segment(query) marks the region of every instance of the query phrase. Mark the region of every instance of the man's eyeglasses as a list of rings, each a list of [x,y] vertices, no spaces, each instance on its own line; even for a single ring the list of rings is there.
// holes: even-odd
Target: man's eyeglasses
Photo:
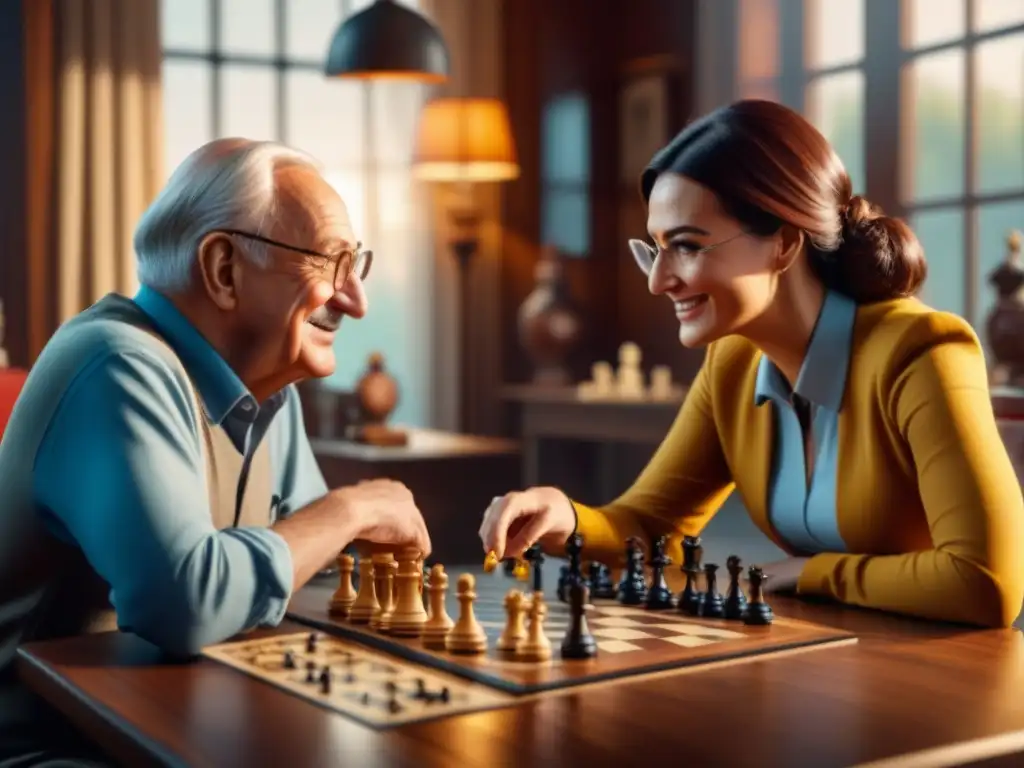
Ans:
[[[243,237],[259,242],[321,259],[323,263],[320,268],[325,274],[330,266],[334,264],[333,283],[335,291],[341,291],[352,274],[356,274],[360,280],[365,280],[370,270],[373,258],[373,252],[369,250],[362,250],[362,243],[357,243],[354,250],[345,250],[335,254],[329,254],[288,244],[266,237],[238,230],[224,229],[219,231],[228,234]]]
[[[635,239],[630,239],[627,244],[638,266],[645,274],[649,275],[653,268],[660,251],[643,240]],[[740,232],[722,241],[697,248],[686,248],[686,255],[693,256],[707,252],[732,241],[747,233],[741,230]]]

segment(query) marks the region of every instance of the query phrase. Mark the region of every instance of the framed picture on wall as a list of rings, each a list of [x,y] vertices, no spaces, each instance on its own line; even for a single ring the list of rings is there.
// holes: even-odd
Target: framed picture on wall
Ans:
[[[626,186],[635,186],[641,173],[655,152],[667,143],[669,127],[669,100],[670,78],[667,73],[656,72],[632,77],[627,80],[621,91],[619,108],[620,136],[620,182]]]

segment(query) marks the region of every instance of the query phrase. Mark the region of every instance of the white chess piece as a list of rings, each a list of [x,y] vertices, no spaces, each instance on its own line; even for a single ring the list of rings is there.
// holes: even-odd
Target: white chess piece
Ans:
[[[657,366],[651,369],[649,394],[652,400],[661,401],[668,401],[678,399],[682,396],[682,388],[673,383],[672,378],[671,369],[667,366]]]
[[[642,355],[639,346],[632,342],[626,342],[619,347],[619,367],[616,373],[615,389],[617,398],[625,400],[639,400],[644,398],[645,394],[644,377],[640,366]]]
[[[591,380],[579,384],[577,388],[577,397],[582,400],[591,400],[608,399],[614,395],[614,373],[610,363],[603,361],[593,363],[591,370],[592,376]]]

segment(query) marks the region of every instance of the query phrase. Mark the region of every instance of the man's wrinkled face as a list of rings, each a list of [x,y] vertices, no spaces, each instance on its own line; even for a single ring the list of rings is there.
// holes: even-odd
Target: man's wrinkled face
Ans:
[[[360,318],[366,313],[367,303],[360,276],[352,273],[338,290],[334,284],[338,261],[343,260],[358,247],[345,204],[336,191],[313,169],[295,166],[277,171],[278,205],[273,226],[263,231],[275,241],[323,255],[317,256],[274,245],[265,246],[268,258],[266,266],[245,262],[244,288],[238,295],[238,318],[245,333],[241,342],[253,347],[244,351],[252,361],[260,379],[291,380],[325,377],[333,373],[336,363],[333,346],[335,335],[345,316]],[[237,246],[250,249],[256,244],[238,237]]]

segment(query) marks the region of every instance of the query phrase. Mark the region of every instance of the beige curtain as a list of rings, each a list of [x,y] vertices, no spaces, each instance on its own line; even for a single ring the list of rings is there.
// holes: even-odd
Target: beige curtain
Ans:
[[[30,283],[30,345],[33,358],[57,325],[109,292],[131,293],[136,286],[132,237],[133,227],[163,181],[163,116],[160,84],[161,60],[158,0],[32,0],[39,3],[29,37],[52,52],[47,62],[38,61],[36,71],[49,67],[46,78],[35,78],[30,119],[30,189],[35,191],[28,256],[32,263]]]

